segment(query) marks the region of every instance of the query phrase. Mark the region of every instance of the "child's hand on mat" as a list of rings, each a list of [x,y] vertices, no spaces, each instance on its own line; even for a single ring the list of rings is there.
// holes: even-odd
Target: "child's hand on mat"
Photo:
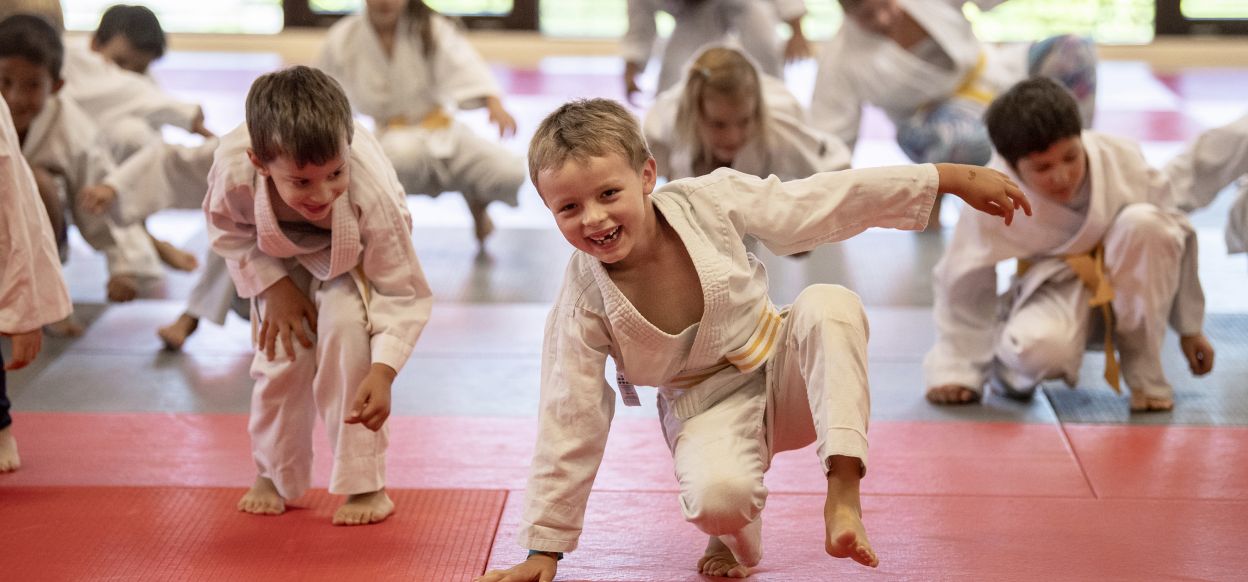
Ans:
[[[289,277],[284,277],[261,293],[265,305],[263,318],[259,333],[259,347],[264,350],[269,361],[274,360],[276,353],[276,345],[279,336],[291,362],[296,358],[292,338],[292,334],[304,348],[312,348],[314,344],[309,334],[305,330],[302,320],[307,319],[312,335],[316,333],[317,314],[315,305],[294,283]]]
[[[939,192],[955,194],[977,210],[991,215],[1003,217],[1006,225],[1012,224],[1015,209],[1022,209],[1029,217],[1032,213],[1030,203],[1019,187],[1006,175],[993,169],[969,165],[935,163],[940,179]]]
[[[20,369],[32,362],[37,356],[41,349],[43,328],[37,328],[33,331],[8,335],[12,343],[12,352],[10,356],[11,360],[4,365],[4,371],[12,371]]]
[[[551,556],[540,554],[535,554],[522,563],[507,570],[491,570],[484,575],[475,579],[474,582],[553,582],[557,569],[557,560]]]
[[[387,364],[373,363],[369,372],[357,389],[357,395],[348,416],[344,422],[350,424],[361,424],[373,431],[378,431],[382,426],[390,414],[391,406],[391,387],[397,372]]]
[[[1181,349],[1187,360],[1192,374],[1196,376],[1202,376],[1212,371],[1214,363],[1214,348],[1203,333],[1180,337],[1180,343]]]

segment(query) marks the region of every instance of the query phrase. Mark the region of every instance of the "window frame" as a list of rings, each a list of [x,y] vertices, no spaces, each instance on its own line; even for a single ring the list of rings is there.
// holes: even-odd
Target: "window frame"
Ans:
[[[470,30],[508,30],[537,31],[539,27],[539,0],[513,0],[513,11],[509,14],[500,16],[488,15],[463,15],[455,17]],[[310,8],[308,0],[283,0],[285,27],[304,28],[328,27],[345,15],[316,13]]]

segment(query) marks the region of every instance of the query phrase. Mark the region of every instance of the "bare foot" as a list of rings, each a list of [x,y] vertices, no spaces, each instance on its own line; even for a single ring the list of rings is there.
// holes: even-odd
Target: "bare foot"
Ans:
[[[186,272],[194,271],[198,266],[198,261],[196,256],[179,248],[168,242],[155,238],[151,239],[161,261],[169,267],[176,270]]]
[[[934,404],[968,404],[980,401],[980,394],[964,386],[956,385],[943,385],[945,386],[931,387],[926,393],[926,397],[928,401]]]
[[[107,297],[110,302],[126,302],[131,301],[137,298],[139,289],[139,283],[136,277],[132,275],[115,275],[110,278],[107,284]]]
[[[1173,398],[1167,397],[1149,397],[1142,394],[1133,394],[1131,395],[1130,408],[1131,412],[1163,412],[1173,410],[1174,404]]]
[[[374,492],[350,495],[345,503],[336,511],[332,521],[333,525],[364,525],[382,522],[394,511],[394,504],[387,495],[384,488]]]
[[[85,332],[85,328],[72,313],[71,315],[60,321],[44,326],[44,329],[47,334],[54,337],[81,337]]]
[[[20,466],[20,460],[17,447],[16,442],[11,432],[11,425],[0,430],[0,473],[5,473],[17,470]]]
[[[826,528],[825,547],[828,554],[837,558],[851,558],[858,563],[871,567],[878,567],[879,561],[868,540],[858,508],[839,504],[829,507],[825,505],[825,524]]]
[[[269,479],[258,476],[254,484],[238,502],[237,507],[239,511],[261,515],[279,515],[285,512],[285,502],[276,489],[274,483]]]
[[[734,578],[744,578],[750,575],[749,567],[740,564],[726,545],[717,536],[711,536],[704,554],[699,560],[697,566],[699,573],[704,575]]]
[[[495,228],[491,218],[488,214],[486,205],[470,202],[469,207],[474,223],[474,233],[479,245],[479,249],[484,250],[485,244],[485,240],[494,232]]]
[[[180,351],[186,339],[196,331],[199,321],[200,320],[186,313],[182,313],[177,320],[169,325],[159,328],[157,333],[163,342],[166,350],[173,351]]]

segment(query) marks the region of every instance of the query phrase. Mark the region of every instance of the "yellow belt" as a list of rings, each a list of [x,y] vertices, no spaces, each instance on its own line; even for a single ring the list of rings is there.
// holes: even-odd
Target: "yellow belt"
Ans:
[[[1098,244],[1090,253],[1062,256],[1065,262],[1079,278],[1082,283],[1093,295],[1089,300],[1089,307],[1100,309],[1103,318],[1105,332],[1104,351],[1106,359],[1104,377],[1117,393],[1121,393],[1120,382],[1120,368],[1115,352],[1113,341],[1114,330],[1111,305],[1115,293],[1104,268],[1104,244]],[[1022,276],[1031,266],[1030,260],[1018,259],[1018,275]]]
[[[786,313],[778,310],[769,302],[765,302],[757,320],[755,330],[747,341],[740,347],[726,354],[723,360],[710,367],[678,375],[667,382],[668,387],[685,389],[691,388],[729,367],[736,367],[740,373],[749,373],[764,365],[774,351],[783,319]]]
[[[431,130],[445,129],[452,124],[453,118],[444,110],[440,107],[435,107],[432,111],[425,116],[419,123],[414,124],[410,119],[405,116],[398,116],[387,119],[384,125],[386,129],[395,129],[407,127],[414,125],[420,128]]]
[[[994,93],[976,85],[986,67],[986,55],[981,51],[975,65],[965,76],[961,84],[954,92],[953,96],[962,98],[979,103],[985,106],[989,105],[995,97]]]

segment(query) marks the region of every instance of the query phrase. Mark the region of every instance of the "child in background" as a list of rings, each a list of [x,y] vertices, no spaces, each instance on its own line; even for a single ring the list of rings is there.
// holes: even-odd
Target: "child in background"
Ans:
[[[992,166],[1018,178],[1035,206],[1035,216],[1008,230],[965,210],[934,274],[937,342],[924,361],[928,401],[939,404],[958,404],[979,401],[985,382],[1005,396],[1030,399],[1040,382],[1058,378],[1075,387],[1088,340],[1104,335],[1106,381],[1119,390],[1119,366],[1114,347],[1121,356],[1121,374],[1130,390],[1130,409],[1135,412],[1169,410],[1174,406],[1173,389],[1161,366],[1161,353],[1167,321],[1180,336],[1180,345],[1194,376],[1212,371],[1214,350],[1203,334],[1204,298],[1198,277],[1196,235],[1187,217],[1177,210],[1167,176],[1148,165],[1136,143],[1083,129],[1075,97],[1053,80],[1039,77],[1023,81],[995,100],[984,118],[998,156]],[[1020,259],[1019,272],[1006,296],[997,301],[996,264],[1009,259]]]
[[[1164,171],[1172,183],[1178,207],[1187,213],[1211,205],[1219,193],[1238,178],[1240,184],[1229,214],[1225,235],[1228,250],[1231,254],[1248,252],[1248,114],[1227,124],[1204,131],[1179,154],[1166,165]]]
[[[494,201],[516,207],[518,190],[525,180],[523,162],[500,145],[477,136],[469,127],[453,118],[455,109],[488,108],[490,121],[498,126],[500,138],[514,134],[516,127],[513,117],[504,109],[499,96],[501,92],[488,67],[452,22],[427,7],[421,0],[366,0],[364,12],[344,18],[330,28],[319,61],[321,68],[341,82],[356,110],[373,118],[381,142],[407,192],[436,196],[445,191],[461,191],[472,215],[476,240],[483,253],[485,240],[495,229],[486,209]]]
[[[661,10],[671,15],[676,25],[666,41],[655,94],[664,92],[678,83],[689,61],[705,46],[732,40],[739,44],[757,62],[764,73],[781,79],[785,62],[809,58],[812,52],[800,24],[806,13],[805,0],[627,0],[628,28],[621,42],[625,64],[624,79],[626,95],[631,102],[640,91],[636,78],[645,70],[657,40],[656,14]],[[791,34],[784,47],[775,29],[781,20],[787,24]]]
[[[256,514],[280,514],[311,485],[312,435],[318,410],[326,426],[334,458],[329,492],[349,496],[332,517],[335,525],[361,525],[383,521],[395,508],[384,489],[391,384],[413,349],[430,312],[432,297],[411,242],[411,222],[403,190],[377,140],[353,124],[350,107],[339,85],[322,72],[306,67],[295,67],[259,77],[246,98],[246,124],[223,137],[209,176],[209,189],[204,204],[213,251],[224,258],[240,295],[252,299],[253,340],[257,349],[250,372],[255,381],[249,429],[258,478],[238,504],[239,510]]]
[[[491,571],[478,581],[552,581],[561,555],[576,548],[590,491],[604,450],[616,400],[604,377],[606,358],[614,359],[625,404],[637,404],[633,385],[659,386],[659,415],[673,457],[684,517],[710,536],[697,570],[704,575],[743,577],[761,558],[761,513],[768,494],[762,480],[774,454],[818,442],[819,468],[827,477],[825,548],[828,554],[873,567],[879,563],[861,520],[859,482],[867,468],[867,322],[859,297],[841,286],[815,284],[802,292],[791,307],[779,309],[769,301],[766,271],[746,249],[742,239],[751,235],[778,254],[792,254],[853,236],[872,226],[922,229],[937,191],[956,193],[973,206],[1011,221],[1016,206],[1030,211],[1021,192],[1000,173],[965,166],[931,165],[828,172],[792,182],[757,178],[725,168],[703,177],[671,182],[656,190],[656,167],[636,120],[617,102],[599,99],[567,103],[548,116],[534,135],[529,154],[530,175],[566,240],[576,248],[545,330],[538,436],[518,542],[531,551],[526,561],[506,571]]]
[[[720,167],[727,167],[762,178],[774,174],[782,180],[800,179],[819,172],[847,169],[850,164],[850,151],[840,140],[813,128],[805,110],[779,79],[761,73],[745,54],[731,47],[709,47],[692,62],[682,83],[662,93],[646,115],[643,124],[645,136],[657,163],[659,175],[670,180],[704,175]]]
[[[162,275],[159,257],[142,225],[120,226],[113,219],[84,211],[78,203],[78,194],[86,185],[100,182],[115,167],[92,120],[60,91],[63,84],[60,76],[63,51],[59,33],[42,18],[29,15],[14,15],[0,23],[0,91],[6,99],[25,158],[33,170],[40,193],[63,254],[68,251],[65,214],[70,213],[83,238],[94,248],[106,255],[110,277],[107,286],[108,300],[127,301],[137,297],[142,279],[156,278]],[[57,327],[60,333],[76,335],[82,328],[70,318]]]
[[[20,458],[12,431],[6,372],[23,368],[36,358],[42,346],[42,326],[66,319],[72,308],[67,288],[61,273],[56,244],[31,171],[23,158],[7,104],[0,97],[0,209],[0,291],[0,335],[10,338],[13,359],[6,363],[0,358],[0,474],[20,468]]]

